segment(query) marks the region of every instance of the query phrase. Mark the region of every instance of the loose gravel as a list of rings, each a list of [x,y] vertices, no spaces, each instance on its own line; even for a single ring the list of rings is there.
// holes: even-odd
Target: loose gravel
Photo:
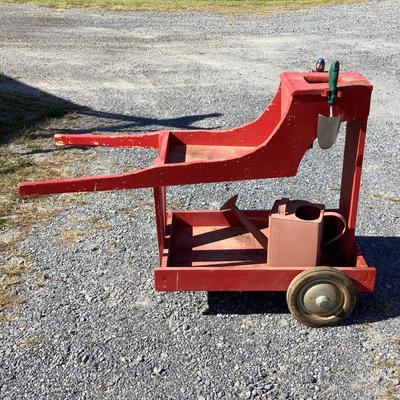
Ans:
[[[379,1],[263,16],[225,16],[202,13],[178,13],[82,11],[73,9],[62,11],[23,5],[0,5],[0,72],[33,88],[86,107],[74,120],[75,131],[144,131],[158,128],[219,127],[237,126],[256,117],[275,93],[281,70],[310,70],[318,57],[341,60],[342,69],[361,71],[374,85],[357,230],[360,245],[370,263],[378,267],[378,280],[375,294],[361,294],[354,315],[338,328],[309,329],[294,321],[287,310],[283,293],[156,293],[153,288],[153,269],[158,260],[151,190],[85,194],[46,225],[34,227],[19,249],[29,254],[31,270],[26,277],[26,302],[14,321],[0,325],[0,398],[5,399],[344,399],[399,398],[400,389],[399,166],[400,13],[398,1]],[[300,198],[337,205],[344,132],[331,150],[314,149],[306,154],[296,178],[175,187],[168,191],[168,202],[171,208],[194,209],[218,209],[231,195],[239,193],[242,208],[269,208],[278,197]],[[86,173],[104,173],[139,168],[150,163],[155,154],[150,151],[123,149],[99,149],[97,158],[88,162]],[[53,122],[58,130],[69,125],[63,118]],[[65,232],[77,232],[76,240],[66,239]],[[39,274],[44,282],[39,288],[35,280]],[[12,253],[1,261],[5,262],[16,256]]]

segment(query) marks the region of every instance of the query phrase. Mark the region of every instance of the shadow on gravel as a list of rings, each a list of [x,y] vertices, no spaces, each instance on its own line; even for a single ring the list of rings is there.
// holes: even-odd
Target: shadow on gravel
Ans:
[[[357,306],[349,322],[350,323],[373,322],[386,320],[398,317],[400,316],[400,237],[384,237],[363,236],[357,237],[357,241],[368,264],[376,267],[377,271],[377,275],[375,291],[369,294],[360,294]]]
[[[286,292],[208,292],[208,308],[204,313],[205,315],[228,314],[238,314],[243,315],[248,314],[289,313],[286,303]]]
[[[50,118],[60,117],[64,115],[75,105],[55,96],[50,95],[42,91],[1,74],[0,75],[0,144],[6,144],[11,141],[24,136],[24,139],[35,139],[35,137],[27,137],[27,131],[34,129],[39,124]]]
[[[141,117],[90,110],[81,108],[76,111],[82,115],[91,116],[100,119],[106,119],[115,120],[113,124],[86,129],[80,129],[68,130],[69,133],[74,133],[79,134],[90,133],[94,131],[99,132],[115,132],[124,131],[127,129],[135,129],[149,127],[151,131],[156,129],[155,127],[182,129],[202,129],[202,127],[192,125],[205,119],[221,117],[224,114],[218,113],[213,113],[178,117],[174,118],[160,119]],[[217,129],[220,127],[214,125],[212,129]],[[63,129],[58,131],[62,133]]]
[[[377,279],[375,291],[371,293],[359,293],[358,302],[352,316],[344,321],[342,325],[349,325],[387,320],[400,316],[400,237],[357,237],[357,241],[369,265],[374,265],[377,269]],[[285,293],[279,292],[208,292],[208,310],[204,311],[204,315],[227,314],[251,314],[274,313],[288,313],[286,302]]]
[[[82,106],[40,90],[4,75],[0,74],[0,144],[5,144],[22,136],[26,139],[35,139],[41,137],[49,137],[54,134],[53,130],[43,130],[38,134],[31,133],[26,137],[28,131],[34,129],[36,125],[43,122],[49,118],[60,117],[73,112],[75,117],[63,128],[57,129],[58,132],[66,132],[78,134],[96,132],[119,132],[129,129],[140,130],[147,127],[152,130],[163,128],[188,129],[201,129],[195,124],[206,119],[221,117],[221,113],[213,113],[161,119],[105,112],[94,110],[88,107]],[[77,125],[85,123],[86,128],[69,128],[69,125]],[[213,125],[213,129],[219,128]]]

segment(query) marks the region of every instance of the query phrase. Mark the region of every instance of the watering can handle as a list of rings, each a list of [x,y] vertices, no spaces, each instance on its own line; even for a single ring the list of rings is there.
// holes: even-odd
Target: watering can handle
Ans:
[[[339,60],[338,62],[337,60],[332,62],[329,72],[329,91],[330,91],[328,99],[329,104],[332,106],[336,103],[336,100],[338,92],[337,84],[339,75],[339,71],[340,67]]]
[[[339,239],[345,232],[347,228],[347,223],[344,217],[340,214],[336,212],[330,211],[324,213],[324,217],[329,216],[327,217],[331,216],[339,219],[343,224],[343,228],[341,232],[333,238],[327,241],[323,246],[325,247]]]

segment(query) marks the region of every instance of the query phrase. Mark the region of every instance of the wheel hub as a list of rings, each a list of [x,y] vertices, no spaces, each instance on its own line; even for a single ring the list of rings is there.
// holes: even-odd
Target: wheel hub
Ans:
[[[320,283],[310,287],[304,292],[303,303],[305,308],[309,313],[316,314],[321,316],[330,314],[334,311],[339,307],[341,302],[341,298],[340,293],[336,286],[330,283]]]

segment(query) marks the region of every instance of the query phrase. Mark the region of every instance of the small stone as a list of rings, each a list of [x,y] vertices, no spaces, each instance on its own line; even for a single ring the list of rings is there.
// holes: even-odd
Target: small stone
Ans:
[[[85,363],[89,360],[89,356],[86,354],[84,354],[81,358],[81,362],[84,363]]]
[[[267,372],[263,369],[261,369],[260,368],[259,373],[260,378],[265,378],[267,376]]]
[[[144,360],[144,356],[142,355],[138,355],[136,359],[137,362],[143,362]]]
[[[120,381],[121,377],[122,376],[118,375],[113,377],[107,382],[107,386],[110,387],[114,386],[116,384]]]
[[[316,378],[312,375],[307,375],[305,378],[305,383],[316,383]]]
[[[85,294],[84,297],[87,302],[91,302],[93,299],[93,297],[88,294]]]
[[[362,342],[362,346],[367,350],[370,351],[374,350],[374,345],[372,343],[368,342]]]
[[[160,366],[157,366],[153,368],[153,374],[157,376],[161,375],[165,370],[164,368]]]
[[[242,398],[246,399],[250,399],[251,397],[252,392],[249,390],[246,391],[242,393]]]

